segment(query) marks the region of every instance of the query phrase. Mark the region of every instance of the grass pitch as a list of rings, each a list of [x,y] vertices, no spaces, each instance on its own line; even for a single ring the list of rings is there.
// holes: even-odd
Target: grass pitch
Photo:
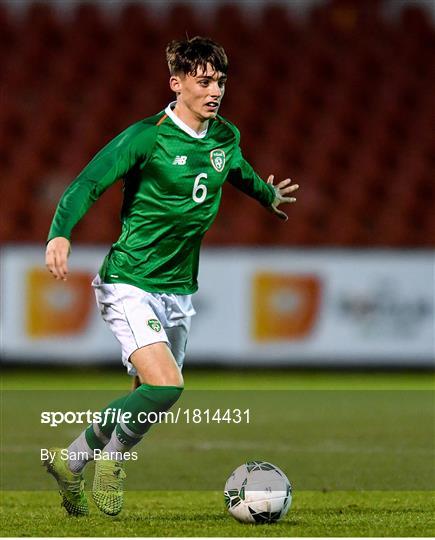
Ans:
[[[95,536],[160,537],[183,536],[237,537],[348,536],[433,536],[435,532],[433,517],[434,506],[427,493],[417,492],[327,492],[295,492],[293,504],[286,518],[280,523],[268,525],[247,525],[238,523],[228,515],[224,507],[222,493],[210,492],[127,492],[123,513],[115,517],[103,516],[92,503],[90,516],[85,518],[68,517],[60,507],[58,493],[14,492],[3,494],[2,509],[2,535],[7,536],[88,537]]]
[[[73,437],[74,425],[44,431],[38,423],[26,424],[28,412],[37,400],[51,395],[62,404],[68,402],[65,391],[84,390],[92,397],[92,389],[128,391],[129,381],[122,372],[77,369],[64,371],[46,370],[8,370],[2,376],[3,402],[1,528],[2,536],[132,536],[234,536],[435,536],[433,478],[433,393],[433,375],[426,373],[335,373],[329,372],[192,370],[185,373],[186,387],[219,402],[219,396],[237,396],[237,392],[225,394],[226,390],[245,390],[247,398],[270,405],[260,407],[255,422],[236,433],[234,426],[204,426],[202,432],[185,425],[154,427],[137,463],[128,465],[127,490],[124,511],[114,518],[102,515],[90,501],[91,515],[86,518],[72,518],[64,514],[53,480],[44,473],[32,448],[47,442],[63,444]],[[250,457],[253,450],[259,459],[268,459],[284,469],[295,484],[292,506],[286,518],[281,523],[270,525],[243,525],[236,522],[225,510],[221,485],[225,480],[226,471]],[[289,390],[293,391],[291,409],[274,414]],[[216,473],[206,486],[207,470],[214,465]],[[9,409],[21,417],[10,423]],[[198,470],[205,471],[205,476],[195,475]],[[9,478],[11,469],[17,474]]]

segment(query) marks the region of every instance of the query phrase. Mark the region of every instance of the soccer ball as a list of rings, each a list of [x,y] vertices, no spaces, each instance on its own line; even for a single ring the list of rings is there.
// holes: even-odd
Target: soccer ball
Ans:
[[[279,468],[268,462],[262,461],[250,461],[236,468],[226,482],[224,494],[226,507],[231,515],[240,522],[247,523],[275,523],[285,516],[289,509],[292,498],[292,487],[287,477]]]

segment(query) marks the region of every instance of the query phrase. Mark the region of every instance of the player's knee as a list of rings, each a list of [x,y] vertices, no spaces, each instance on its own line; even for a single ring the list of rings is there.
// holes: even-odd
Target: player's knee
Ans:
[[[181,395],[184,389],[183,385],[180,386],[166,387],[167,393],[165,400],[166,400],[164,404],[167,408],[168,409],[177,402]]]
[[[165,372],[161,373],[161,380],[157,384],[162,386],[166,386],[183,387],[184,383],[182,372],[178,366],[175,362],[171,365],[171,369],[165,370]]]
[[[184,387],[184,380],[181,371],[176,370],[178,371],[177,372],[173,379],[173,382],[170,384],[177,387]]]
[[[184,382],[183,377],[179,369],[174,367],[175,368],[165,373],[161,373],[154,377],[152,384],[157,387],[161,386],[164,387],[171,387],[169,386],[178,387],[184,387]],[[148,382],[147,380],[143,382]]]
[[[142,384],[137,391],[139,391],[147,401],[150,400],[153,402],[155,412],[162,411],[167,411],[179,398],[184,390],[184,386],[157,386],[146,384]]]

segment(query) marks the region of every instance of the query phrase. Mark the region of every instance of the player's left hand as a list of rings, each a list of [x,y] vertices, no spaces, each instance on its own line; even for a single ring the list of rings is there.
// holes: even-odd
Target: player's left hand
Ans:
[[[270,175],[267,180],[268,184],[272,185],[275,191],[275,199],[269,209],[281,219],[287,221],[289,216],[283,211],[277,208],[281,203],[292,203],[296,202],[296,197],[288,197],[287,195],[295,191],[299,188],[299,185],[297,184],[290,185],[292,180],[288,178],[282,181],[276,185],[273,185],[274,175]]]

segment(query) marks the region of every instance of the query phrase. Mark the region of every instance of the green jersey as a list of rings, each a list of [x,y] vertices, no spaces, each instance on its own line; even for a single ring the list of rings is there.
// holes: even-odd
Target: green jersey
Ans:
[[[172,112],[171,105],[159,114],[133,124],[115,138],[97,154],[67,189],[59,202],[50,230],[48,240],[60,236],[70,239],[72,229],[101,194],[117,180],[122,178],[124,183],[124,198],[121,213],[122,231],[118,241],[113,244],[100,270],[101,281],[108,283],[128,283],[150,292],[189,294],[196,291],[200,247],[203,236],[213,223],[220,203],[223,183],[228,181],[267,207],[274,201],[274,189],[260,178],[243,157],[239,146],[240,134],[235,126],[219,116],[209,122],[207,130],[200,134],[193,131]]]

